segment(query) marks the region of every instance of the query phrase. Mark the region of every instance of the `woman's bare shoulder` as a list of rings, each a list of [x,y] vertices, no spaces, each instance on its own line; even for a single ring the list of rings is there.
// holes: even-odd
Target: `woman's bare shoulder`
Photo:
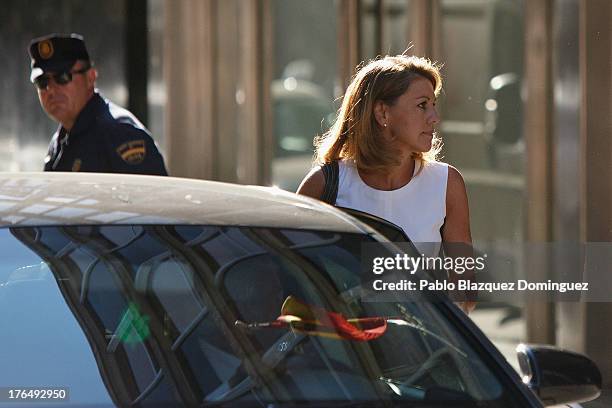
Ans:
[[[457,169],[453,166],[449,164],[447,164],[448,168],[448,182],[449,188],[461,188],[465,189],[465,185],[463,177],[459,170]]]
[[[302,181],[296,192],[298,194],[309,196],[315,198],[320,198],[324,192],[325,186],[325,178],[321,167],[317,166],[312,169],[305,177]]]
[[[460,207],[467,206],[467,195],[465,183],[462,175],[453,165],[448,165],[448,171],[447,192],[446,194],[447,206],[458,206]]]

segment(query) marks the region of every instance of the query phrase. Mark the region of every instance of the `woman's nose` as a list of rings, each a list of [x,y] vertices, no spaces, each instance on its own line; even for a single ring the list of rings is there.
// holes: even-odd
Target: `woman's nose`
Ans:
[[[434,124],[438,124],[440,121],[440,117],[436,108],[432,108],[432,112],[431,112],[429,120],[430,120],[430,123]]]

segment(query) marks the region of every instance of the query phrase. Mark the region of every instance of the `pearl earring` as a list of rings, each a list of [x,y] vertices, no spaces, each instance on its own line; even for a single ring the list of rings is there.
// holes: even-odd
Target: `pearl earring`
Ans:
[[[386,128],[387,127],[387,123],[384,123],[383,126],[384,127]]]

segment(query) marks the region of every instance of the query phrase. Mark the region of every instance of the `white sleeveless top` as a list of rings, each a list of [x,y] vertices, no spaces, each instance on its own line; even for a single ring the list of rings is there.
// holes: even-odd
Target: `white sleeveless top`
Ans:
[[[421,172],[416,175],[421,162],[416,162],[413,178],[408,183],[399,189],[388,191],[375,189],[367,185],[361,178],[354,163],[350,161],[339,161],[339,184],[336,205],[351,208],[372,214],[392,222],[401,227],[422,253],[429,256],[436,256],[440,248],[441,239],[440,229],[444,222],[446,214],[446,195],[448,175],[448,164],[440,162],[429,162],[425,164]]]

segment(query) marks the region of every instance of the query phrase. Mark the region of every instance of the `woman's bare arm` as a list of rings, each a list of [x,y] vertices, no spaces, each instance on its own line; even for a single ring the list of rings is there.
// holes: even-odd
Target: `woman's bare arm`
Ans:
[[[315,167],[307,174],[301,183],[296,192],[296,193],[308,196],[319,199],[322,195],[324,191],[325,187],[325,178],[322,169],[319,167]]]
[[[442,231],[442,242],[471,244],[472,242],[469,219],[469,212],[468,199],[465,184],[463,178],[457,169],[449,165],[446,198],[446,216],[444,225]]]
[[[442,229],[442,238],[445,250],[449,256],[454,258],[461,257],[474,257],[470,227],[468,199],[465,184],[463,178],[457,169],[449,165],[446,198],[446,216],[444,225]],[[475,308],[476,304],[475,300],[477,292],[469,291],[462,294],[462,301],[458,304],[467,314]],[[475,275],[473,270],[468,270],[461,274],[451,272],[451,281],[468,280],[475,280]]]

